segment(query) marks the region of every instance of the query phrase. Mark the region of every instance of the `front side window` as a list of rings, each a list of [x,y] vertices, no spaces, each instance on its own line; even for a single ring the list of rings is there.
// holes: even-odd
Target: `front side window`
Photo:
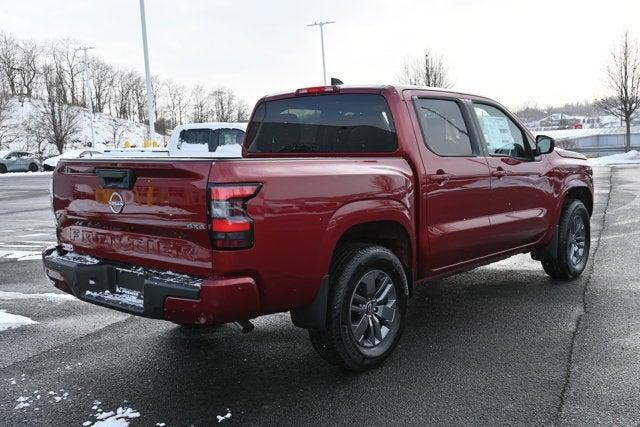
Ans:
[[[473,151],[466,125],[464,121],[460,106],[457,102],[452,100],[430,99],[422,98],[417,101],[418,114],[425,142],[428,148],[435,153],[441,156],[469,156],[473,155]]]
[[[522,131],[507,115],[498,109],[489,105],[476,103],[474,106],[474,111],[477,118],[490,155],[499,156],[506,156],[520,158],[530,157],[531,151]]]
[[[256,110],[247,130],[247,151],[253,153],[347,153],[392,152],[397,149],[397,140],[394,125],[384,96],[372,94],[333,94],[328,95],[304,96],[263,102]]]

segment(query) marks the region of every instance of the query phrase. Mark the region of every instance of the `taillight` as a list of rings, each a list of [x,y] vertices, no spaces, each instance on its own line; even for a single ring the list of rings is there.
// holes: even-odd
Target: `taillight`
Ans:
[[[243,249],[253,246],[253,221],[246,211],[246,202],[257,194],[262,184],[252,183],[242,183],[240,184],[212,184],[208,187],[210,202],[209,212],[210,220],[211,239],[214,249]]]

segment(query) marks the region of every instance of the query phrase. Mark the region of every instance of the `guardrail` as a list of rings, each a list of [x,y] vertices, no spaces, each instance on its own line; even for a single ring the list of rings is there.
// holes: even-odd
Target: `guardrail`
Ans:
[[[557,145],[562,148],[582,153],[582,154],[595,156],[606,155],[625,152],[625,146],[624,142],[625,138],[625,134],[602,134],[598,135],[593,135],[570,138],[557,139]],[[640,133],[631,134],[631,149],[640,150]]]

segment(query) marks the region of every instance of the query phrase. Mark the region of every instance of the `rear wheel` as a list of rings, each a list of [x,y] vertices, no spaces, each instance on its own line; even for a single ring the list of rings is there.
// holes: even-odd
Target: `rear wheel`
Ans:
[[[545,272],[550,276],[557,279],[566,280],[578,277],[584,270],[588,260],[590,248],[590,216],[584,204],[578,200],[568,200],[565,204],[560,220],[558,232],[558,246],[555,258],[548,258],[541,261]]]
[[[38,165],[34,163],[31,163],[28,168],[29,171],[32,172],[37,172],[39,169]]]
[[[325,331],[310,330],[309,335],[313,346],[320,355],[329,362],[350,370],[361,371],[377,366],[387,358],[397,345],[404,327],[408,294],[408,285],[403,266],[392,252],[383,247],[356,244],[340,248],[335,258],[330,275],[331,286],[327,318],[327,327]]]
[[[0,174],[4,174],[7,173],[7,169],[5,165],[0,164]]]

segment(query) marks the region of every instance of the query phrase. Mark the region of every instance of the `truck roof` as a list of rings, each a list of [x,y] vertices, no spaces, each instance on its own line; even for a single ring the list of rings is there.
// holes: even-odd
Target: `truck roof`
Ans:
[[[360,91],[395,91],[400,94],[406,90],[420,90],[435,93],[441,93],[452,94],[479,99],[484,99],[489,100],[489,98],[482,96],[449,89],[434,87],[403,85],[397,85],[374,84],[370,85],[339,85],[340,92],[350,92],[352,93]],[[274,99],[296,96],[296,90],[293,91],[277,93],[265,95],[260,101]]]

